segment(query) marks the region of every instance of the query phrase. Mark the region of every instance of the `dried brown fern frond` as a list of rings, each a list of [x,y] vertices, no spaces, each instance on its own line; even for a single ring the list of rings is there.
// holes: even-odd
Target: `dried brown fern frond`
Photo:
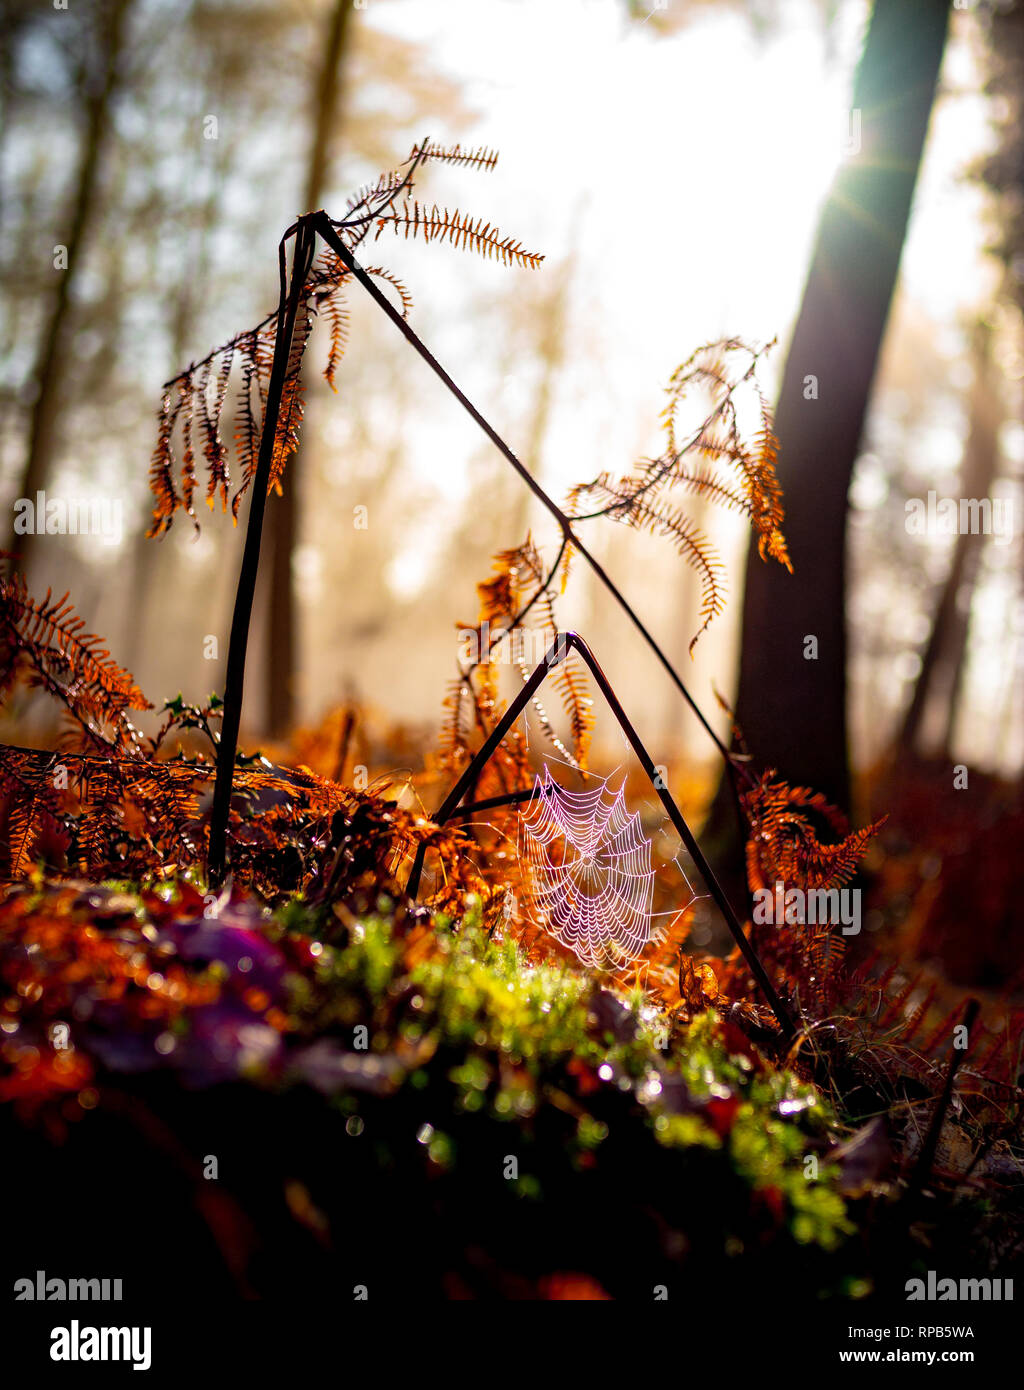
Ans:
[[[408,196],[414,189],[416,176],[420,167],[430,161],[441,163],[457,164],[484,169],[493,168],[497,160],[496,152],[480,150],[480,159],[465,156],[457,145],[449,150],[434,144],[428,139],[414,145],[408,158],[395,169],[382,173],[375,184],[366,185],[347,200],[347,212],[344,218],[334,224],[353,248],[367,235],[375,217],[403,195]]]
[[[240,378],[234,395],[234,442],[240,480],[230,502],[234,520],[255,474],[265,399],[269,384],[277,332],[277,311],[273,310],[251,329],[243,331],[166,383],[158,418],[157,440],[150,466],[150,485],[155,499],[150,537],[166,533],[180,507],[198,524],[192,502],[198,484],[193,423],[198,420],[199,450],[207,471],[206,500],[212,509],[219,494],[223,510],[227,509],[230,486],[227,448],[219,432],[233,370]],[[416,146],[405,163],[349,198],[346,217],[331,223],[351,251],[357,249],[373,229],[377,238],[389,222],[406,233],[449,242],[500,259],[504,264],[534,267],[542,259],[482,220],[434,209],[426,211],[410,198],[417,170],[429,161],[489,171],[498,160],[494,150],[435,146],[428,141]],[[334,251],[328,251],[313,264],[305,281],[288,359],[268,486],[280,492],[287,464],[297,447],[303,412],[303,360],[315,316],[322,313],[328,325],[329,347],[324,376],[333,389],[348,337],[349,321],[345,295],[351,273]],[[372,266],[365,273],[385,281],[397,294],[403,318],[412,310],[412,298],[403,282],[384,266]]]
[[[387,200],[396,196],[403,188],[411,186],[408,179],[408,169],[403,172],[403,168],[383,172],[375,183],[363,185],[346,199],[346,216],[342,221],[346,224],[351,224],[360,220],[360,215]],[[418,151],[415,147],[412,155],[416,156]]]
[[[260,426],[252,398],[253,389],[259,391],[259,335],[257,329],[243,336],[241,358],[242,364],[241,379],[236,400],[235,446],[243,485],[247,486],[255,473],[259,443]]]
[[[460,144],[449,147],[442,147],[431,144],[428,140],[420,153],[422,164],[431,161],[463,166],[471,166],[484,171],[492,171],[496,166],[499,156],[496,150],[481,146],[473,150],[468,149],[464,150]]]
[[[471,755],[469,744],[469,732],[466,726],[466,714],[472,699],[472,689],[462,677],[450,683],[442,704],[443,713],[439,741],[438,753],[440,768],[452,776],[457,776],[468,762]]]
[[[744,388],[749,388],[763,400],[757,374],[762,360],[775,346],[775,339],[757,348],[738,338],[726,338],[710,342],[699,347],[673,371],[666,389],[668,401],[660,414],[669,444],[668,455],[678,457],[699,443],[705,432],[713,430],[743,452],[738,419],[738,410]],[[680,435],[680,413],[684,403],[702,392],[712,405],[698,431]],[[702,408],[696,415],[706,415]]]
[[[776,473],[777,447],[768,406],[755,374],[766,348],[755,349],[734,338],[698,348],[672,375],[668,388],[669,401],[662,414],[669,450],[656,458],[642,459],[633,472],[616,481],[606,472],[569,490],[568,511],[573,525],[602,516],[671,538],[690,565],[698,571],[702,582],[701,624],[690,643],[690,650],[725,604],[721,565],[707,539],[681,509],[668,502],[668,494],[678,489],[744,515],[751,523],[762,559],[774,559],[791,570],[783,532],[782,492]],[[709,406],[685,437],[680,433],[681,404],[699,391],[709,396]],[[739,402],[744,391],[751,391],[761,423],[754,439],[748,442],[740,429]]]
[[[211,761],[178,756],[159,760],[147,755],[70,754],[6,747],[0,749],[0,827],[11,848],[6,861],[0,859],[0,877],[24,878],[36,858],[45,858],[52,868],[99,878],[163,879],[204,865],[206,849],[205,802],[215,770]],[[440,828],[373,793],[357,791],[320,776],[307,767],[281,768],[261,758],[241,758],[235,773],[230,831],[234,879],[257,888],[269,901],[302,890],[323,896],[327,874],[335,868],[332,893],[347,894],[364,873],[366,884],[393,883],[403,863],[422,842],[437,853],[440,872],[438,903],[450,906],[486,885],[474,863],[462,853],[466,838],[456,826]],[[341,824],[353,833],[342,838],[331,848],[331,835]],[[360,858],[370,845],[374,851],[366,863]]]
[[[33,601],[23,577],[0,574],[0,696],[21,679],[46,690],[77,721],[77,745],[56,751],[0,746],[0,879],[23,879],[39,861],[51,871],[146,881],[203,869],[207,858],[208,810],[218,740],[212,725],[223,709],[215,695],[204,707],[189,705],[179,696],[165,706],[166,719],[153,737],[144,736],[127,721],[126,710],[152,708],[127,672],[118,666],[65,599]],[[334,894],[351,890],[355,864],[347,859],[358,826],[375,848],[371,866],[377,882],[393,883],[402,863],[423,844],[435,851],[439,872],[435,902],[448,909],[462,909],[467,892],[486,890],[486,881],[464,849],[466,837],[456,826],[440,828],[372,792],[352,790],[303,766],[283,769],[258,756],[237,755],[229,830],[234,878],[251,883],[269,900],[323,886],[329,871]],[[527,760],[522,739],[510,739],[494,774],[523,778]],[[477,705],[483,729],[493,719],[498,697],[485,681]],[[200,739],[206,744],[191,758],[186,750]],[[354,829],[335,843],[338,826]],[[215,440],[212,418],[205,438]]]
[[[751,520],[757,537],[758,548],[761,560],[774,559],[792,573],[792,566],[781,527],[784,517],[782,490],[777,478],[778,440],[774,432],[771,411],[766,398],[758,386],[762,423],[756,441],[757,450],[754,464],[749,476],[752,513]]]
[[[858,1068],[873,1070],[894,1103],[906,1107],[909,1086],[920,1095],[936,1095],[952,1063],[969,1046],[957,1093],[961,1124],[971,1122],[982,1136],[1009,1138],[1018,1125],[1024,1096],[1024,1010],[1009,1003],[1011,991],[1003,990],[1001,999],[985,1001],[977,1022],[958,1038],[957,1029],[970,1019],[972,997],[927,964],[901,965],[896,959],[886,963],[877,948],[859,963],[843,983],[840,1009],[831,1020],[839,1045],[845,1048]],[[989,1151],[984,1141],[972,1164]]]
[[[521,729],[512,729],[499,745],[477,782],[475,795],[481,799],[522,789],[528,784],[530,775],[527,751],[524,734]],[[477,668],[470,682],[471,698],[477,735],[473,743],[482,743],[489,735],[504,713],[506,706],[499,693],[497,668],[492,662],[482,662]]]
[[[207,779],[211,770],[178,760],[156,763],[140,752],[130,758],[109,747],[100,753],[52,752],[6,746],[0,749],[0,802],[14,832],[9,867],[11,878],[23,877],[37,856],[54,866],[88,874],[94,878],[159,875],[198,861],[205,843],[198,829],[197,783]]]
[[[1018,1116],[1024,1099],[1024,1009],[1018,1007],[1014,1009],[1007,1008],[1004,1018],[1000,1020],[1002,1026],[985,1035],[978,1048],[973,1063],[974,1068],[993,1081],[1015,1090],[1017,1096]]]
[[[217,372],[213,405],[211,411],[207,397],[207,380],[212,373],[206,371],[200,391],[202,414],[200,426],[204,444],[204,456],[208,466],[207,504],[213,509],[216,493],[220,492],[222,507],[226,506],[229,486],[228,451],[220,436],[220,422],[235,354],[234,345],[227,345],[220,357]]]
[[[16,879],[26,873],[31,861],[31,850],[38,833],[37,815],[38,793],[33,790],[21,796],[8,794],[8,814],[6,830],[11,877]]]
[[[0,747],[0,845],[6,845],[6,863],[3,870],[5,876],[13,880],[27,875],[36,857],[41,836],[48,830],[52,837],[59,837],[62,829],[59,797],[53,776],[39,777],[37,770],[40,757],[33,749],[26,755],[22,750]]]
[[[543,574],[538,553],[529,535],[522,545],[498,553],[492,560],[492,574],[476,586],[480,603],[479,620],[481,625],[485,621],[493,628],[499,624],[499,632],[491,631],[492,643],[503,629],[508,630],[527,597],[531,597]]]
[[[478,623],[457,625],[463,634],[472,634],[473,659],[465,664],[457,686],[461,694],[450,693],[444,703],[445,716],[441,749],[442,760],[449,758],[453,748],[458,747],[460,759],[469,754],[469,744],[457,730],[454,715],[469,708],[475,708],[477,727],[485,734],[505,710],[498,698],[495,663],[502,660],[514,665],[525,683],[539,659],[555,641],[559,632],[551,583],[562,556],[548,572],[530,535],[524,543],[494,556],[491,575],[476,586],[480,602]],[[568,764],[584,771],[594,722],[588,684],[573,655],[556,669],[552,677],[570,723],[572,747],[567,746],[556,732],[543,701],[535,694],[530,703],[542,731]],[[510,732],[497,756],[512,756],[509,771],[515,779],[501,790],[517,790],[528,783],[529,773],[523,733],[517,729]]]
[[[855,874],[869,842],[884,821],[850,832],[845,817],[820,794],[805,787],[792,787],[770,769],[740,796],[750,826],[746,852],[748,882],[751,893],[803,891],[836,892]],[[762,960],[776,982],[784,985],[813,1017],[828,1016],[850,992],[843,967],[847,943],[834,922],[806,920],[801,910],[793,918],[766,924],[755,913],[750,935]],[[752,979],[738,950],[729,956],[722,975],[722,987],[734,996],[752,993]],[[825,832],[837,838],[823,841],[820,837]]]
[[[632,527],[670,539],[687,563],[699,576],[701,588],[700,625],[688,643],[691,652],[702,634],[725,607],[725,572],[722,562],[708,539],[684,512],[661,498],[644,492],[631,490],[628,479],[614,485],[608,475],[602,475],[592,483],[574,491],[574,503],[585,495],[592,500],[599,500],[609,516]]]
[[[312,315],[307,311],[300,311],[297,317],[291,343],[282,394],[279,419],[271,462],[268,487],[280,494],[283,475],[287,463],[297,450],[304,409],[305,387],[301,370],[302,360],[312,328]]]
[[[845,817],[821,795],[805,787],[791,787],[770,768],[740,799],[751,826],[747,849],[748,882],[752,892],[771,887],[778,881],[805,889],[827,889],[843,885],[854,875],[870,841],[884,823],[884,818],[859,830],[849,831]],[[816,813],[840,839],[832,843],[821,843],[809,813]]]
[[[336,374],[347,345],[349,333],[349,313],[346,301],[341,294],[328,296],[325,307],[330,336],[330,350],[324,370],[324,378],[333,391],[337,391]]]
[[[555,597],[550,587],[553,573],[546,573],[539,553],[529,535],[522,546],[496,555],[493,566],[497,574],[477,587],[481,598],[481,619],[500,626],[490,634],[491,650],[503,641],[525,684],[541,655],[535,642],[532,651],[527,652],[526,640],[530,634],[540,634],[545,652],[554,644],[560,633],[555,612]],[[572,748],[568,748],[556,732],[540,693],[533,695],[530,703],[543,734],[569,765],[584,772],[594,722],[588,684],[574,652],[555,669],[552,679],[570,723]],[[530,620],[531,611],[539,621]]]
[[[174,393],[166,389],[163,394],[158,419],[157,439],[152,456],[149,477],[151,490],[154,496],[153,523],[151,534],[163,529],[170,521],[182,501],[178,495],[175,484],[175,460],[173,450],[173,435],[186,395],[180,386]]]
[[[23,574],[0,575],[0,695],[5,694],[20,675],[30,685],[44,689],[60,701],[87,734],[105,741],[109,733],[119,745],[134,740],[135,733],[125,711],[152,708],[129,674],[117,665],[99,637],[86,631],[83,619],[76,614],[66,594],[54,601],[50,589],[41,601],[30,596]]]
[[[572,744],[571,753],[557,738],[545,717],[541,727],[546,725],[545,732],[569,763],[585,773],[595,722],[589,683],[582,662],[574,651],[554,669],[550,679],[562,699],[563,710],[569,721]],[[546,636],[551,644],[555,643],[559,633],[554,604],[554,596],[550,589],[545,588],[540,599],[540,608],[544,615]]]
[[[404,232],[406,239],[418,236],[425,241],[447,241],[457,248],[470,249],[487,258],[494,257],[506,265],[534,269],[540,265],[543,255],[529,251],[514,237],[503,237],[497,227],[479,218],[433,205],[429,210],[414,200],[405,202],[399,210],[392,209],[377,218],[376,241],[386,227],[391,226],[397,234]]]
[[[401,898],[400,875],[407,859],[421,848],[432,852],[436,866],[434,891],[426,898],[436,910],[463,913],[466,894],[474,892],[486,899],[490,890],[467,851],[473,848],[463,829],[457,825],[438,826],[422,816],[385,801],[371,792],[339,787],[341,802],[330,822],[328,838],[316,855],[316,874],[307,887],[307,899],[314,904],[350,905],[361,912],[376,903],[382,890]],[[310,770],[300,770],[304,778]]]

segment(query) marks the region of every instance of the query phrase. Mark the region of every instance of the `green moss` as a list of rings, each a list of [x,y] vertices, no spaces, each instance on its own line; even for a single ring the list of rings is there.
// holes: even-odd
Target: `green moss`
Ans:
[[[700,1146],[712,1149],[721,1149],[722,1142],[715,1132],[697,1115],[671,1115],[660,1114],[654,1118],[654,1130],[659,1142],[667,1146],[684,1148],[694,1146]]]
[[[610,1127],[590,1093],[605,1097],[615,1088],[629,1097],[636,1144],[652,1140],[669,1149],[712,1152],[750,1192],[755,1207],[761,1192],[770,1211],[779,1210],[794,1240],[833,1250],[851,1229],[832,1169],[817,1170],[817,1154],[833,1119],[820,1093],[791,1074],[728,1052],[718,1017],[710,1011],[674,1034],[671,1046],[658,1048],[665,1026],[639,991],[625,1002],[618,1039],[597,1030],[589,1007],[596,984],[588,974],[565,964],[527,964],[511,941],[491,941],[480,925],[479,903],[470,901],[458,931],[444,919],[435,920],[433,949],[406,968],[404,939],[396,936],[388,903],[381,899],[377,912],[361,919],[341,949],[326,947],[317,968],[317,999],[295,998],[315,1033],[332,1023],[367,1022],[375,1051],[429,1044],[430,1054],[444,1057],[452,1114],[530,1126],[546,1104],[576,1114],[575,1135],[566,1145],[571,1163],[590,1167],[600,1160]],[[436,1134],[427,1147],[432,1161],[445,1170],[458,1162],[453,1144]],[[437,1084],[430,1063],[411,1069],[404,1084],[424,1092]],[[513,1185],[519,1196],[539,1200],[538,1179],[523,1176]],[[590,1081],[568,1105],[567,1096],[579,1067]],[[668,1090],[678,1099],[681,1081],[686,1113],[676,1113],[665,1098]]]

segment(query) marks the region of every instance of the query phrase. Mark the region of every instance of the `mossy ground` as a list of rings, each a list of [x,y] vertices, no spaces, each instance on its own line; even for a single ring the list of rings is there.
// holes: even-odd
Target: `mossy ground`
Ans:
[[[561,1290],[650,1298],[654,1289],[750,1283],[774,1270],[810,1271],[823,1291],[855,1292],[861,1275],[848,1249],[854,1228],[827,1152],[840,1131],[816,1087],[762,1055],[736,1026],[710,1011],[690,1021],[658,1015],[639,992],[623,997],[569,964],[526,962],[515,943],[489,937],[472,898],[457,923],[398,908],[386,897],[343,919],[294,901],[273,915],[240,894],[208,918],[209,900],[182,882],[152,890],[39,885],[7,901],[2,956],[9,997],[5,1059],[18,1086],[8,1088],[7,1135],[33,1193],[28,1205],[50,1203],[54,1248],[96,1238],[96,1211],[109,1213],[106,1248],[142,1277],[180,1277],[182,1260],[208,1288],[272,1294],[288,1288],[297,1260],[326,1286],[471,1296],[529,1297]],[[71,1048],[52,1047],[54,1019],[70,1020]]]

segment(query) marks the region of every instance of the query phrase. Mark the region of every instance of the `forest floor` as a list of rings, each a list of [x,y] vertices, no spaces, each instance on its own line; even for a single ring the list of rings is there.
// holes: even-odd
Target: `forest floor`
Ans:
[[[13,1268],[91,1268],[101,1248],[112,1272],[173,1292],[186,1274],[193,1297],[286,1295],[296,1276],[349,1297],[362,1286],[399,1297],[597,1299],[756,1291],[772,1279],[839,1300],[902,1294],[907,1281],[940,1269],[960,1278],[1020,1277],[1024,1222],[1018,1086],[998,1080],[997,1058],[1021,1047],[1019,1009],[963,1060],[952,1095],[940,1100],[955,1052],[948,1046],[967,993],[942,972],[934,879],[957,883],[957,854],[913,846],[897,821],[883,830],[871,898],[871,943],[843,965],[830,1010],[804,1011],[800,1038],[788,1043],[732,963],[681,955],[674,1003],[523,943],[477,891],[442,910],[418,907],[353,861],[349,883],[328,903],[234,886],[215,896],[193,874],[93,883],[36,869],[0,903],[0,1126],[23,1195],[5,1242]],[[987,988],[1002,937],[978,917],[972,983],[989,1026],[1007,1000]],[[923,966],[899,961],[911,941]]]

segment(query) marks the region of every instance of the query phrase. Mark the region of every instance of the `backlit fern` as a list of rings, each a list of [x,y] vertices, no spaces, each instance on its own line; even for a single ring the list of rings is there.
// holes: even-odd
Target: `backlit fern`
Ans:
[[[212,510],[218,502],[237,519],[240,505],[255,476],[259,442],[278,329],[276,308],[252,328],[241,332],[166,383],[158,417],[157,440],[150,467],[150,482],[155,500],[150,536],[165,533],[180,508],[198,525],[194,506],[199,458],[206,465],[205,501]],[[372,234],[376,241],[388,226],[404,236],[447,243],[519,267],[534,268],[544,259],[484,221],[434,206],[427,210],[409,199],[417,172],[431,161],[486,171],[494,169],[498,156],[493,150],[435,146],[428,141],[414,147],[407,161],[349,199],[346,215],[330,224],[353,253]],[[330,248],[315,261],[306,277],[290,346],[270,472],[269,488],[280,491],[287,463],[297,448],[304,406],[301,367],[315,317],[324,317],[330,334],[324,376],[332,388],[348,341],[349,317],[346,296],[352,273]],[[234,399],[234,449],[238,476],[233,493],[228,448],[220,431],[232,372],[239,378]],[[387,268],[376,264],[365,271],[393,289],[404,318],[414,303],[405,285]]]

